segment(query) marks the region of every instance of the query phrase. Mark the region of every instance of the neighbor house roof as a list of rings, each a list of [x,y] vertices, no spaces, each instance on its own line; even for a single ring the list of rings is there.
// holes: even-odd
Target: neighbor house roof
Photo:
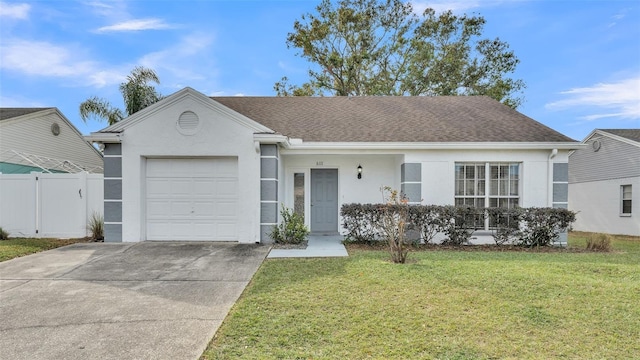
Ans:
[[[546,126],[489,97],[483,96],[442,96],[426,97],[363,96],[359,97],[211,97],[217,102],[279,133],[292,138],[300,138],[307,142],[572,142],[573,140]]]
[[[49,109],[53,109],[50,107],[48,108],[0,108],[0,120],[5,120],[24,115]]]
[[[640,143],[640,129],[600,129],[600,131],[605,132],[632,140],[637,142]]]

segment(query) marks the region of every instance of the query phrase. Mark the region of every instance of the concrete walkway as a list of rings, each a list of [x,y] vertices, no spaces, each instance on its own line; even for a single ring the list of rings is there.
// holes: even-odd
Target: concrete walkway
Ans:
[[[306,249],[272,249],[267,257],[270,258],[294,258],[317,257],[347,257],[348,254],[346,249],[342,243],[343,237],[340,235],[330,236],[310,235],[308,241],[308,245]]]
[[[250,244],[226,243],[158,242],[120,244],[96,243],[76,244],[0,263],[0,359],[198,359],[231,308],[263,261],[270,247]]]

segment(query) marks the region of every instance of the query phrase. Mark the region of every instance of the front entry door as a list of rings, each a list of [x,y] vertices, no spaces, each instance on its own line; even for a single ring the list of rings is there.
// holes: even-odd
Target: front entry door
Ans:
[[[337,169],[311,169],[311,233],[338,233],[338,173]]]

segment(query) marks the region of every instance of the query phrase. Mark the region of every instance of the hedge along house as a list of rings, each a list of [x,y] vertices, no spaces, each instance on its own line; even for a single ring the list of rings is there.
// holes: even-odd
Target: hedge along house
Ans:
[[[382,201],[381,187],[386,186],[401,190],[413,204],[468,204],[478,206],[567,207],[568,152],[578,147],[579,143],[487,97],[208,97],[190,88],[186,88],[118,123],[88,136],[88,140],[105,144],[105,229],[107,241],[181,240],[236,241],[245,243],[270,242],[268,234],[273,224],[277,223],[280,204],[300,212],[314,234],[335,234],[341,232],[340,206],[348,202],[373,203]]]

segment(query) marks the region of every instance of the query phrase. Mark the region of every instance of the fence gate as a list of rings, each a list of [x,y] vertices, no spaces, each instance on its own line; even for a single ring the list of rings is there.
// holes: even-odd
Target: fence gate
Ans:
[[[87,230],[88,219],[94,211],[102,213],[103,201],[103,174],[95,174],[79,173],[73,174],[51,173],[32,173],[30,174],[0,174],[0,226],[14,237],[51,237],[58,238],[81,237],[88,235]]]

